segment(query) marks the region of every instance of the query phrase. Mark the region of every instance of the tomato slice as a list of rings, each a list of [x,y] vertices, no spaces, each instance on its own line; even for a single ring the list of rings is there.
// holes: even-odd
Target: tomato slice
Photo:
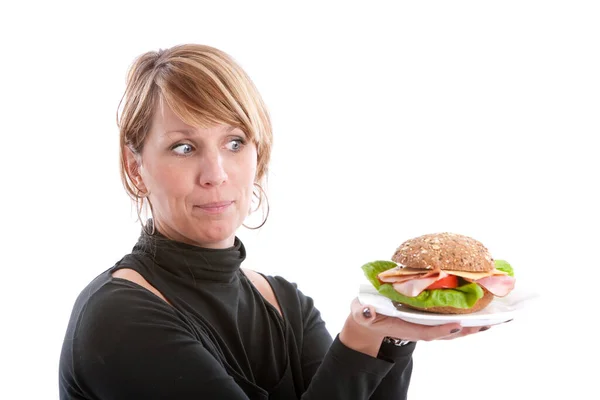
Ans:
[[[448,275],[448,276],[437,281],[433,283],[425,289],[433,289],[452,288],[456,288],[458,285],[458,277],[454,275]]]

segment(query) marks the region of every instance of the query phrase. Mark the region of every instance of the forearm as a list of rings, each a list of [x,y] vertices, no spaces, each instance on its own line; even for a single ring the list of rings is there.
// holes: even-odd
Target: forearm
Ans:
[[[372,357],[377,357],[384,335],[375,333],[371,330],[359,324],[349,315],[339,335],[340,341],[346,346],[356,351],[363,353]]]
[[[318,312],[313,306],[312,301],[302,296],[304,318],[302,323],[304,335],[302,354],[303,375],[305,380],[306,388],[302,396],[303,400],[323,399],[334,400],[350,400],[369,399],[376,392],[378,387],[396,365],[394,361],[378,357],[383,336],[367,326],[362,326],[351,314],[347,319],[341,331],[333,341],[320,317]]]
[[[391,363],[393,366],[390,370],[377,386],[375,391],[370,398],[373,399],[385,399],[392,398],[401,400],[406,398],[412,372],[412,354],[416,346],[415,342],[410,343],[403,346],[395,346],[394,344],[382,342],[383,336],[379,335],[359,324],[351,317],[349,317],[340,333],[340,339],[347,347],[371,357],[376,357],[381,360]]]
[[[369,399],[373,395],[384,378],[388,375],[394,364],[386,360],[376,358],[348,347],[341,341],[339,335],[332,344],[315,374],[307,390],[302,396],[303,400],[325,399],[332,400],[350,400]]]
[[[415,341],[404,346],[398,347],[391,344],[383,343],[378,354],[378,358],[391,361],[395,364],[383,379],[370,399],[375,400],[391,399],[400,400],[406,400],[413,369],[413,360],[412,356],[416,345]]]

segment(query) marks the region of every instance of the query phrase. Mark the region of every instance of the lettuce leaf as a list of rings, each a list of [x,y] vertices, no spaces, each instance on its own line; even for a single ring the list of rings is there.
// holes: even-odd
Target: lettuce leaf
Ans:
[[[396,291],[391,284],[387,283],[382,285],[378,288],[378,292],[382,295],[389,298],[394,301],[413,306],[423,308],[448,306],[458,308],[471,308],[484,294],[483,290],[477,283],[469,283],[453,289],[443,289],[425,290],[415,297],[411,297],[405,296]]]
[[[367,278],[373,285],[377,290],[382,285],[377,277],[377,275],[382,272],[388,270],[397,266],[395,262],[390,261],[378,260],[363,265],[362,269],[365,274]]]
[[[494,260],[495,266],[495,268],[501,271],[506,272],[509,276],[514,277],[514,272],[512,267],[507,261],[503,260]]]
[[[449,306],[459,308],[471,308],[484,294],[483,289],[475,283],[469,283],[453,289],[443,289],[425,290],[417,296],[413,297],[404,296],[396,291],[391,284],[387,283],[381,284],[377,277],[378,274],[384,271],[395,267],[397,264],[391,261],[385,261],[379,260],[363,264],[362,269],[366,277],[370,281],[380,294],[394,301],[422,308]]]

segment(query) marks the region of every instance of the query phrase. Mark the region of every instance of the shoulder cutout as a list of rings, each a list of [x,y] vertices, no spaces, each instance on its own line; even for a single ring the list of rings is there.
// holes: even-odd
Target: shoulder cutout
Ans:
[[[282,315],[281,309],[276,297],[271,286],[265,278],[265,277],[255,271],[244,268],[242,268],[242,272],[247,276],[250,281],[257,289],[260,293],[278,312],[281,317]]]
[[[132,269],[126,268],[122,268],[112,273],[112,277],[128,280],[137,284],[143,287],[170,305],[171,305],[163,295],[155,288],[140,274],[136,271]]]

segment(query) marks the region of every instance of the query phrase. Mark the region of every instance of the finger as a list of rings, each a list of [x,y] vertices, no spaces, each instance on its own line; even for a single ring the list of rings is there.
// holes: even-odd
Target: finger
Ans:
[[[384,335],[402,338],[406,340],[417,341],[419,340],[430,341],[442,338],[459,333],[463,327],[458,323],[452,323],[436,326],[429,326],[407,322],[399,318],[387,319],[386,328],[380,325],[380,329],[385,329]],[[383,322],[383,316],[378,316],[373,306],[369,304],[362,304],[356,297],[351,304],[351,313],[355,321],[363,326],[372,326],[379,322]]]
[[[362,325],[369,325],[376,319],[377,315],[375,309],[372,305],[366,304],[361,304],[358,299],[354,299],[351,306],[351,313],[355,321]]]
[[[459,334],[463,329],[459,323],[452,323],[435,326],[428,326],[417,324],[409,323],[405,321],[402,321],[403,323],[401,328],[404,334],[403,339],[415,341],[419,340],[430,341],[441,339],[453,335]]]
[[[451,324],[446,324],[438,326],[432,327],[433,329],[429,332],[426,333],[430,336],[425,340],[436,340],[444,338],[449,336],[460,335],[464,329],[459,323],[453,323]]]
[[[465,336],[469,335],[482,331],[489,329],[489,327],[484,327],[477,326],[473,327],[466,327],[460,332],[460,336]]]
[[[475,327],[464,327],[460,332],[450,335],[441,339],[445,340],[450,340],[474,334],[479,332],[483,332],[491,328],[491,326],[477,326]]]

